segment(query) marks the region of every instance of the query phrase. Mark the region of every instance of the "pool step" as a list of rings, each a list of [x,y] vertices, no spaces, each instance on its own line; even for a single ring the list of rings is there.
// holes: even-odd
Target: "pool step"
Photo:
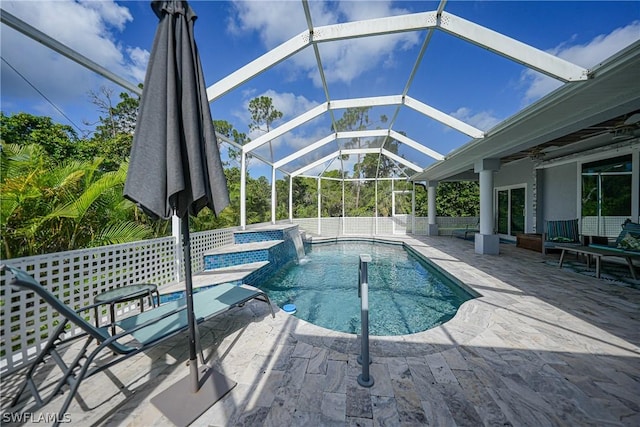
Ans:
[[[248,263],[232,266],[218,268],[201,272],[193,276],[193,289],[224,283],[230,283],[238,285],[244,283],[249,284],[256,280],[251,277],[259,276],[261,270],[268,267],[270,263],[267,261],[262,261],[258,262]],[[179,283],[164,287],[160,290],[162,294],[170,294],[175,292],[184,291],[185,287],[184,280]]]
[[[281,225],[272,225],[260,227],[256,227],[245,230],[239,230],[234,232],[234,243],[239,244],[278,240],[286,240],[291,238],[292,233],[298,233],[298,226],[290,224],[283,224]]]

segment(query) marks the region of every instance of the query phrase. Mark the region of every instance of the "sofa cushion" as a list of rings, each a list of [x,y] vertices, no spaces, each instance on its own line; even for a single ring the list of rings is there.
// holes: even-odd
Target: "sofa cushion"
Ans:
[[[622,249],[626,251],[633,251],[640,252],[640,233],[626,232],[624,237],[620,241],[616,247]]]

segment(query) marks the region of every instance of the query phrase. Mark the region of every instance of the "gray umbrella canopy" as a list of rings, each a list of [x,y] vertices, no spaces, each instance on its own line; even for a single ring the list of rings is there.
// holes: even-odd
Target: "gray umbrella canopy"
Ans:
[[[194,315],[189,230],[189,214],[195,215],[207,205],[217,216],[229,203],[228,192],[212,121],[200,60],[194,38],[194,24],[196,16],[186,1],[152,1],[152,8],[160,20],[154,41],[147,70],[130,158],[129,168],[123,195],[136,203],[151,217],[167,219],[174,214],[181,218],[182,227],[187,314],[189,327],[189,351],[190,377],[183,383],[189,383],[190,388],[179,382],[156,397],[160,409],[177,425],[187,425],[233,386],[220,374],[206,371],[201,382],[196,355],[196,327]]]
[[[196,15],[185,1],[153,1],[152,7],[160,21],[155,37],[145,80],[131,153],[129,169],[123,195],[138,204],[150,216],[168,219],[173,213],[183,219],[188,213],[195,215],[207,205],[216,215],[229,204],[228,192],[212,121],[200,60],[193,35]]]

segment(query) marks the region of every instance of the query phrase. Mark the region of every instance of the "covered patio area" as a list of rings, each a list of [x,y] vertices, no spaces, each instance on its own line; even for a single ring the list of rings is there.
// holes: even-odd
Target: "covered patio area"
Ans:
[[[273,320],[264,304],[250,304],[203,324],[200,328],[207,361],[239,384],[192,425],[207,426],[230,425],[439,425],[599,425],[639,425],[640,419],[640,320],[638,314],[640,291],[632,286],[623,286],[557,268],[552,262],[558,255],[542,255],[510,244],[501,244],[499,258],[476,254],[472,242],[448,237],[402,237],[398,237],[483,296],[465,303],[452,321],[428,331],[407,336],[371,338],[373,388],[357,386],[359,343],[357,337],[320,328],[279,311]],[[149,400],[184,376],[184,364],[189,357],[181,336],[91,379],[80,387],[79,396],[71,405],[68,415],[74,425],[164,426],[169,423]],[[18,419],[20,425],[29,425],[55,414],[63,399],[59,398],[38,411]],[[3,423],[11,424],[5,410],[22,375],[3,377]]]

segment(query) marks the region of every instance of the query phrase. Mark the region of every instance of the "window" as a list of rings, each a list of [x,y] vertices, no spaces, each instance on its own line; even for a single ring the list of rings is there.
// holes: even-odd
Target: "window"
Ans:
[[[632,215],[632,155],[628,155],[582,164],[582,234],[614,237],[618,235],[621,223]]]

